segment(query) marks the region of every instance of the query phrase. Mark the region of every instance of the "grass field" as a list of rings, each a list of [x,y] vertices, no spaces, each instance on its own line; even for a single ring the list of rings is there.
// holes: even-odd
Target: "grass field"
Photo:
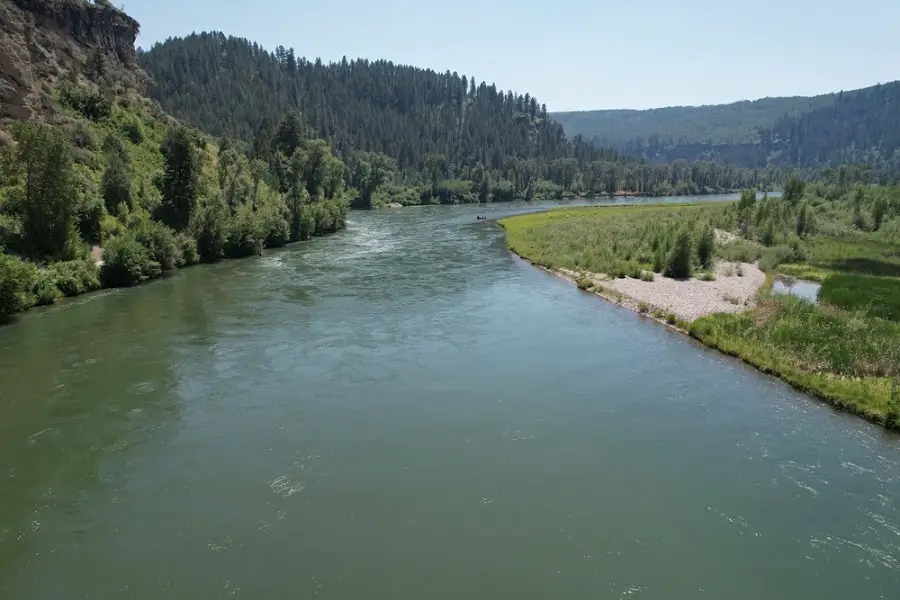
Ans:
[[[841,408],[900,430],[900,235],[900,190],[876,188],[838,193],[826,189],[827,197],[808,192],[801,200],[745,199],[735,204],[655,205],[562,209],[502,219],[510,249],[533,263],[554,270],[636,277],[648,271],[665,272],[678,251],[679,240],[689,240],[689,271],[703,275],[708,273],[700,247],[708,225],[721,230],[711,258],[756,262],[769,273],[778,272],[823,282],[818,304],[774,294],[764,285],[753,308],[740,313],[707,315],[679,326],[703,343],[743,360]],[[881,213],[868,224],[864,213]],[[654,315],[652,307],[643,305],[642,312]]]

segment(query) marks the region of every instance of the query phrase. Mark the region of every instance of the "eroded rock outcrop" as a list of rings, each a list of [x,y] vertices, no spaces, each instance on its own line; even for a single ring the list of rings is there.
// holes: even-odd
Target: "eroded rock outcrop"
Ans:
[[[53,108],[49,97],[53,86],[60,78],[97,80],[101,78],[111,80],[124,87],[141,86],[146,78],[137,65],[134,45],[139,29],[138,22],[106,3],[94,3],[83,0],[0,0],[0,123],[31,118],[45,114]]]

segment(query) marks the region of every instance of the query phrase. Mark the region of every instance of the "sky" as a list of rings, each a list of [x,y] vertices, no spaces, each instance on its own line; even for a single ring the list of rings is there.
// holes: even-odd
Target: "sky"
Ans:
[[[530,93],[554,111],[714,104],[772,96],[811,95],[858,88],[900,79],[900,0],[618,0],[551,0],[543,2],[500,0],[299,0],[127,0],[123,9],[142,23],[137,45],[147,48],[169,37],[214,30],[249,39],[271,50],[280,45],[294,48],[298,56],[329,61],[358,58],[385,59],[440,71],[453,71],[520,93]]]

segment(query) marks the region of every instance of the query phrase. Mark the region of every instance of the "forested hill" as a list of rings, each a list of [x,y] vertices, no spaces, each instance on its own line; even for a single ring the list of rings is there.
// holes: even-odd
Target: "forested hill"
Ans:
[[[628,155],[659,163],[677,160],[710,160],[752,168],[763,168],[769,166],[815,169],[834,167],[847,163],[867,163],[881,181],[896,180],[900,173],[900,81],[857,90],[813,97],[771,98],[756,101],[704,107],[675,107],[642,111],[594,111],[551,114],[560,121],[569,135],[583,135],[595,144],[610,146]]]
[[[140,63],[153,79],[152,95],[171,113],[215,134],[251,140],[260,124],[277,122],[288,110],[298,110],[314,135],[328,139],[339,152],[358,150],[381,152],[395,158],[401,168],[423,169],[428,154],[442,154],[455,166],[480,163],[497,167],[507,158],[557,158],[569,151],[562,127],[547,118],[546,108],[528,95],[516,95],[456,73],[440,73],[384,61],[354,60],[331,64],[308,61],[281,47],[271,53],[246,40],[213,32],[168,40],[139,55]]]
[[[716,105],[692,106],[676,106],[642,110],[594,110],[551,113],[551,117],[562,124],[568,136],[581,135],[599,145],[625,148],[635,144],[638,139],[648,140],[655,137],[664,145],[681,144],[738,144],[759,141],[758,129],[771,127],[781,118],[787,115],[799,115],[821,107],[833,105],[835,94],[813,97],[778,97]]]
[[[708,163],[698,164],[646,165],[615,150],[596,147],[578,136],[568,141],[561,125],[550,119],[545,106],[528,94],[517,94],[457,73],[444,73],[382,61],[356,60],[326,64],[297,57],[292,49],[278,48],[272,53],[247,40],[212,32],[170,39],[138,54],[138,61],[152,79],[151,94],[171,114],[216,135],[234,137],[250,144],[253,155],[267,160],[267,149],[258,141],[270,139],[272,131],[291,130],[325,139],[366,178],[371,166],[385,164],[385,158],[398,167],[376,202],[390,200],[406,203],[431,202],[461,202],[558,197],[577,194],[632,192],[654,195],[712,192],[768,184],[776,175]],[[373,199],[362,193],[359,205],[369,205]],[[356,175],[351,175],[349,183],[358,188]],[[285,114],[293,115],[291,123],[281,121]]]

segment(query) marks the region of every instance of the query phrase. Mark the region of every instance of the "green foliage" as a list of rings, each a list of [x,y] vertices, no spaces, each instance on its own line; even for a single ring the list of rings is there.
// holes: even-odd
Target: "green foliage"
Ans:
[[[165,161],[165,167],[162,188],[163,201],[159,210],[159,219],[176,231],[181,231],[187,228],[198,200],[200,169],[200,157],[195,147],[193,138],[186,128],[174,127],[168,131],[160,149]]]
[[[100,276],[100,271],[92,260],[86,259],[54,263],[48,270],[52,274],[55,285],[63,296],[70,297],[101,288]]]
[[[769,248],[765,248],[759,261],[759,268],[764,271],[771,271],[781,264],[793,261],[795,257],[795,253],[793,249],[788,246],[781,245]]]
[[[706,224],[701,231],[696,244],[698,261],[702,268],[707,269],[712,266],[713,256],[715,249],[715,233],[710,225]]]
[[[378,154],[397,164],[392,178],[420,191],[418,203],[451,203],[556,198],[568,195],[631,192],[649,195],[703,193],[773,184],[774,174],[730,167],[716,162],[653,164],[629,158],[615,150],[594,145],[581,138],[567,140],[561,127],[532,96],[501,92],[494,84],[475,84],[457,73],[438,73],[383,61],[356,60],[330,64],[295,59],[292,49],[270,53],[247,41],[214,32],[170,39],[139,55],[140,63],[153,79],[152,95],[172,114],[219,137],[224,135],[250,143],[252,157],[268,163],[274,182],[283,182],[284,161],[277,160],[279,154],[288,159],[299,149],[313,154],[302,177],[309,196],[315,200],[326,187],[325,164],[314,157],[328,155],[308,140],[317,137],[330,143],[339,156],[346,157],[350,174],[346,182],[359,192],[354,205],[369,208],[377,195],[378,167],[367,171]],[[280,192],[287,193],[289,186],[275,185]]]
[[[57,287],[54,274],[46,269],[38,269],[31,290],[31,295],[34,297],[34,306],[41,306],[52,305],[62,295]]]
[[[691,240],[699,223],[714,222],[720,218],[725,205],[716,204],[674,206],[656,205],[563,209],[502,219],[499,223],[506,229],[510,246],[515,252],[539,264],[553,268],[563,268],[639,278],[644,270],[658,272],[668,271],[669,258],[678,276],[692,271],[693,250]]]
[[[141,144],[145,139],[143,127],[138,119],[132,117],[124,120],[120,125],[120,129],[123,135],[133,144]]]
[[[147,279],[158,277],[161,273],[160,264],[152,260],[150,252],[131,235],[126,235],[112,240],[104,249],[104,262],[101,268],[101,279],[104,287],[126,287],[136,285]]]
[[[847,273],[831,275],[825,279],[820,290],[819,299],[830,304],[847,310],[863,312],[869,316],[895,321],[900,321],[900,279],[891,277],[877,277]]]
[[[24,185],[15,189],[11,203],[13,211],[22,219],[22,246],[27,255],[37,260],[73,258],[78,252],[77,234],[75,230],[76,191],[74,187],[71,153],[68,143],[61,131],[48,125],[36,123],[17,123],[13,129],[18,148],[12,160],[12,170],[20,175]]]
[[[784,187],[783,199],[789,203],[796,203],[803,197],[806,185],[806,181],[796,175],[791,175],[787,180]]]
[[[692,249],[691,236],[689,230],[683,229],[678,233],[673,246],[669,252],[666,261],[664,273],[667,277],[682,279],[689,278],[692,273]]]
[[[8,316],[27,309],[35,304],[36,299],[32,291],[38,278],[38,271],[35,266],[16,257],[0,253],[0,316]]]
[[[896,179],[900,173],[897,151],[900,146],[900,120],[895,111],[884,108],[900,105],[900,83],[894,82],[864,89],[812,97],[773,98],[702,107],[676,107],[636,111],[596,111],[557,113],[552,116],[564,126],[568,136],[582,135],[599,147],[611,146],[624,154],[641,158],[649,162],[702,159],[714,154],[722,163],[764,169],[798,167],[830,173],[829,183],[844,185],[853,181],[885,183]],[[861,164],[860,172],[854,174],[847,163]]]
[[[101,191],[107,211],[111,214],[116,214],[119,206],[123,204],[127,207],[132,207],[132,170],[129,155],[118,137],[110,134],[104,141],[103,146],[106,158],[106,166],[101,181]]]
[[[176,239],[181,255],[179,266],[191,266],[200,262],[201,258],[198,249],[198,242],[187,232],[182,232],[177,235]]]
[[[229,215],[227,207],[218,199],[206,198],[201,201],[198,209],[192,218],[190,230],[197,244],[197,249],[201,262],[215,262],[224,256],[226,242],[228,235],[228,223]]]
[[[80,87],[73,85],[66,85],[61,88],[59,97],[62,104],[73,110],[88,119],[94,121],[99,121],[110,116],[112,112],[112,99],[95,86]]]
[[[136,241],[145,248],[151,260],[156,263],[163,272],[177,268],[183,262],[183,252],[174,231],[162,223],[148,219],[144,219],[131,229],[131,233]]]

